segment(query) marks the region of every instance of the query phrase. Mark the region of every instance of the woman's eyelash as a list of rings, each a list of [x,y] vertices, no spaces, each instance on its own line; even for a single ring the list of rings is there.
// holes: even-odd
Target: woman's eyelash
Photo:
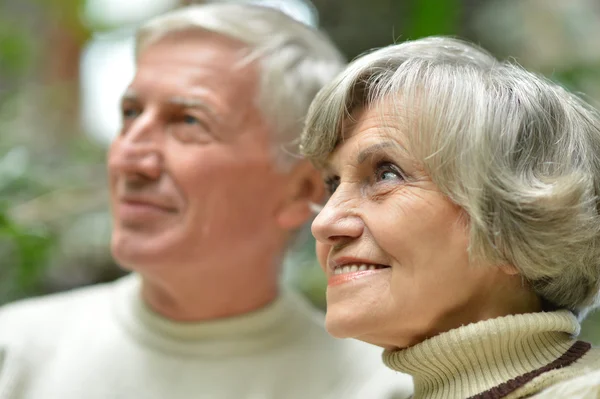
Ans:
[[[405,174],[401,168],[390,162],[386,161],[381,161],[376,165],[375,169],[375,173],[377,180],[388,180],[393,179],[406,180]]]
[[[396,165],[388,161],[381,161],[375,165],[374,170],[375,180],[378,181],[397,180],[401,181],[406,180],[406,174]],[[327,191],[330,196],[335,192],[338,187],[340,183],[340,177],[334,175],[325,178],[324,183]]]

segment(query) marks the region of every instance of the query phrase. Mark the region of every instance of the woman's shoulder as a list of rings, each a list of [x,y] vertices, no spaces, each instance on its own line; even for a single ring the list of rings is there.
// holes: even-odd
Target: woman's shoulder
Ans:
[[[600,348],[591,348],[588,353],[577,362],[571,366],[561,370],[566,373],[568,368],[572,373],[572,377],[556,383],[545,389],[533,397],[537,399],[556,398],[570,398],[577,399],[600,398]]]
[[[546,389],[533,397],[537,399],[563,398],[584,399],[600,398],[600,369],[591,370],[577,377],[561,382]]]

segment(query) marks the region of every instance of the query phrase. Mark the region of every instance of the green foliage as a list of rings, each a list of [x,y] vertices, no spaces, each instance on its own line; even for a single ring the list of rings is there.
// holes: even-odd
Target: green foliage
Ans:
[[[49,266],[56,257],[61,237],[61,230],[65,225],[63,215],[59,214],[57,203],[64,208],[70,207],[62,197],[53,200],[57,191],[67,191],[89,183],[78,166],[85,165],[83,169],[93,169],[93,165],[103,163],[103,152],[83,137],[73,140],[59,140],[53,124],[44,125],[44,114],[49,114],[43,105],[33,112],[40,120],[29,118],[23,111],[35,101],[45,100],[51,106],[58,103],[63,92],[60,88],[28,87],[24,84],[31,78],[36,53],[41,46],[40,38],[33,36],[25,19],[26,15],[16,15],[9,10],[19,10],[18,3],[27,3],[24,9],[30,9],[35,17],[50,18],[48,22],[60,24],[77,33],[85,32],[77,22],[82,0],[16,0],[11,3],[0,1],[0,88],[5,89],[0,91],[0,255],[3,260],[0,270],[0,304],[19,298],[44,293],[44,282]]]
[[[9,216],[9,209],[24,192],[32,190],[31,181],[24,174],[26,166],[26,154],[24,149],[5,148],[0,145],[0,252],[3,262],[0,272],[0,303],[23,296],[35,294],[45,263],[52,245],[53,239],[43,231],[20,225]],[[0,77],[13,81],[21,79],[33,59],[33,48],[32,41],[24,26],[1,11],[0,5]],[[10,106],[8,99],[11,92],[0,92],[0,107]],[[5,140],[8,135],[5,128],[0,124],[0,138]],[[3,149],[7,152],[2,154]]]
[[[9,259],[10,263],[4,265],[0,273],[2,284],[0,284],[0,296],[4,301],[16,299],[25,296],[38,294],[40,290],[40,285],[47,261],[55,244],[55,237],[49,232],[42,229],[28,228],[14,222],[8,215],[6,207],[1,207],[0,212],[0,251],[4,259]]]
[[[31,42],[27,32],[22,27],[17,25],[12,21],[0,17],[0,76],[18,76],[20,71],[28,67],[32,59]]]
[[[458,24],[462,3],[462,1],[456,0],[419,0],[412,2],[412,11],[409,25],[407,28],[407,38],[414,39],[434,35],[456,35],[458,30]]]
[[[10,208],[24,197],[40,193],[43,189],[30,178],[26,173],[28,165],[27,150],[21,147],[16,147],[7,152],[0,160],[0,211],[0,253],[5,261],[0,272],[0,302],[17,298],[22,296],[35,294],[41,276],[54,240],[50,234],[39,227],[22,225],[14,221],[9,214]]]

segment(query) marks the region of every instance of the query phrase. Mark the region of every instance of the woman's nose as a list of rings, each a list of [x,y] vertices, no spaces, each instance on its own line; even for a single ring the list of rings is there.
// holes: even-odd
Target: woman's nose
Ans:
[[[329,245],[333,245],[337,244],[341,241],[351,240],[359,237],[363,234],[364,226],[362,219],[354,213],[356,202],[349,198],[350,193],[339,187],[313,221],[311,230],[313,235],[319,242]]]

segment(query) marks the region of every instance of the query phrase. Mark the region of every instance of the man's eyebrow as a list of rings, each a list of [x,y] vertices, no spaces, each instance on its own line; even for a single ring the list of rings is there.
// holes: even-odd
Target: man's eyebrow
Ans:
[[[127,89],[123,94],[121,98],[121,102],[129,101],[134,102],[138,101],[139,100],[139,96],[138,95],[135,91],[131,89]]]
[[[383,142],[371,145],[364,149],[360,151],[357,157],[357,164],[361,164],[368,158],[374,154],[381,151],[381,150],[389,148],[398,146],[400,144],[390,141]]]
[[[194,108],[199,109],[208,113],[209,115],[218,120],[220,119],[218,115],[211,106],[204,101],[200,99],[191,97],[183,97],[177,96],[169,98],[167,102],[170,104],[184,107],[185,108]]]
[[[172,97],[167,100],[168,104],[179,106],[186,108],[195,108],[200,109],[204,111],[216,120],[220,120],[219,115],[215,112],[213,108],[204,101],[200,99],[191,97],[185,97],[175,96],[177,97]],[[131,89],[127,89],[124,93],[121,98],[121,104],[127,101],[134,102],[139,102],[140,98],[136,91]]]

